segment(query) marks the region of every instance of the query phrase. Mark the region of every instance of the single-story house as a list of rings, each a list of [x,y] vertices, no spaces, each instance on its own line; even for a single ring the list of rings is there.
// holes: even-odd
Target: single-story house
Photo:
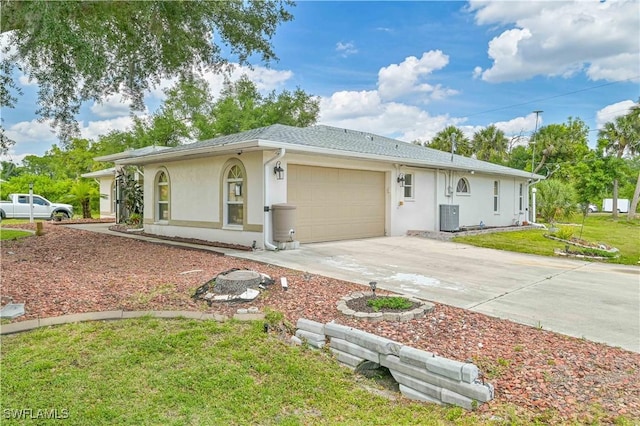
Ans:
[[[529,185],[543,176],[424,147],[369,133],[320,125],[302,128],[277,124],[244,132],[166,149],[98,159],[115,162],[116,166],[133,165],[144,171],[144,231],[156,235],[192,238],[273,249],[290,240],[304,243],[386,236],[404,235],[410,230],[449,231],[468,226],[509,226],[527,221],[529,205]]]
[[[120,214],[119,209],[119,200],[117,182],[116,178],[119,168],[118,166],[82,174],[83,178],[95,179],[99,183],[100,203],[100,218],[118,218]],[[160,146],[149,146],[138,149],[131,149],[118,153],[94,158],[96,161],[105,162],[115,162],[127,158],[132,158],[150,153],[156,152],[169,148]],[[142,170],[136,175],[136,180],[142,183],[143,177]]]

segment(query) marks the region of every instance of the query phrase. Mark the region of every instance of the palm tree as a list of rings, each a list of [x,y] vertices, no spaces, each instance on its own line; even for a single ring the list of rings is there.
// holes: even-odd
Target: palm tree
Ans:
[[[91,200],[96,197],[100,197],[99,190],[93,185],[85,180],[77,180],[71,188],[69,193],[63,199],[73,204],[80,205],[82,212],[83,218],[91,218]]]
[[[499,164],[503,164],[506,160],[508,145],[509,141],[506,137],[503,131],[499,130],[495,125],[491,125],[474,133],[472,141],[472,147],[477,159]]]
[[[576,198],[575,193],[570,185],[558,179],[550,179],[540,182],[538,187],[539,191],[539,212],[542,217],[553,226],[558,219],[570,217],[577,209],[575,200]]]
[[[639,151],[640,131],[640,115],[635,107],[631,112],[623,116],[619,116],[612,122],[607,122],[599,132],[599,137],[598,146],[610,154],[614,154],[619,160],[626,154],[633,155]],[[613,182],[613,198],[612,213],[614,218],[617,218],[618,180],[616,177]],[[636,212],[630,210],[630,216]]]
[[[470,142],[460,129],[455,126],[449,126],[436,134],[434,138],[426,145],[427,147],[443,151],[450,152],[452,151],[452,141],[454,141],[454,148],[453,153],[464,156],[470,156],[472,153]]]

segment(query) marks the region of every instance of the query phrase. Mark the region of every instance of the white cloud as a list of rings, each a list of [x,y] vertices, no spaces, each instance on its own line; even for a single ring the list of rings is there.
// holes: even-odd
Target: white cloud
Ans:
[[[114,130],[126,130],[133,125],[133,119],[128,115],[105,120],[93,121],[89,121],[87,124],[81,123],[81,137],[88,139],[95,139],[101,135],[105,135]]]
[[[31,155],[41,156],[43,154],[27,153],[16,154],[14,150],[12,149],[6,154],[4,154],[0,155],[0,161],[12,162],[13,163],[17,166],[21,166],[24,158]]]
[[[5,131],[6,136],[10,139],[16,141],[15,145],[10,149],[10,155],[1,157],[9,161],[16,161],[16,159],[22,160],[27,155],[43,155],[52,145],[59,142],[54,129],[50,125],[51,121],[39,121],[35,119],[30,121],[22,121],[9,126]]]
[[[3,59],[9,59],[13,56],[17,54],[17,50],[14,43],[12,43],[13,31],[11,31],[0,34],[0,49],[1,55]],[[18,76],[18,83],[22,86],[36,86],[38,82],[34,79],[30,79],[19,69],[15,69],[14,71]],[[24,66],[22,63],[20,65]]]
[[[35,120],[19,122],[6,129],[6,136],[11,139],[17,141],[27,144],[35,144],[40,143],[49,145],[57,141],[55,130],[50,125],[50,121],[41,121],[34,119]]]
[[[510,120],[493,123],[498,129],[503,131],[507,137],[517,136],[521,134],[526,135],[533,133],[535,129],[536,114],[534,112],[523,117],[517,117]],[[543,117],[541,114],[538,119],[538,127],[541,127],[543,122]]]
[[[457,125],[464,120],[449,117],[448,115],[433,116],[418,107],[395,102],[383,102],[376,91],[343,91],[334,93],[330,98],[321,98],[319,123],[339,127],[369,132],[395,138],[408,142],[416,140],[428,141],[439,131],[451,124]]]
[[[425,94],[434,99],[440,99],[458,93],[454,90],[443,88],[439,85],[434,86],[424,82],[424,79],[435,71],[443,68],[449,63],[449,57],[439,50],[424,52],[420,60],[414,56],[407,57],[404,61],[399,64],[392,64],[379,70],[378,77],[378,88],[381,98],[387,100],[391,100],[399,98],[405,95],[418,93]]]
[[[597,129],[601,129],[605,123],[610,122],[614,120],[619,116],[627,114],[633,106],[637,105],[634,101],[630,100],[623,101],[606,106],[598,111],[597,110],[596,117],[596,121]]]
[[[4,32],[0,34],[0,50],[2,53],[3,57],[8,57],[16,54],[17,50],[13,44],[11,39],[14,33],[13,31],[7,31],[9,32]]]
[[[99,117],[115,117],[128,114],[130,110],[131,101],[123,98],[123,95],[118,93],[107,97],[105,100],[100,103],[95,102],[90,108],[91,112]]]
[[[269,92],[283,87],[287,81],[293,77],[293,72],[288,70],[278,70],[257,66],[252,69],[244,68],[238,68],[238,71],[232,75],[233,80],[237,80],[243,73],[248,75],[249,79],[255,83],[259,91],[265,92]]]
[[[375,115],[380,113],[383,108],[382,103],[377,91],[342,91],[334,93],[330,98],[321,98],[320,105],[320,115],[322,120],[336,121],[350,119],[356,117]]]
[[[590,79],[614,81],[629,79],[640,80],[638,65],[640,61],[640,39],[637,35],[640,24],[637,1],[627,0],[602,2],[595,0],[586,1],[580,0],[557,2],[542,1],[528,2],[514,2],[510,1],[488,2],[471,0],[469,9],[475,16],[476,23],[480,25],[500,25],[513,26],[490,40],[488,54],[493,63],[488,69],[473,71],[477,76],[480,72],[484,81],[495,82],[524,80],[539,75],[569,77],[583,70]]]
[[[343,57],[345,57],[358,53],[358,51],[354,43],[352,42],[342,43],[344,42],[338,42],[336,45],[336,51]]]

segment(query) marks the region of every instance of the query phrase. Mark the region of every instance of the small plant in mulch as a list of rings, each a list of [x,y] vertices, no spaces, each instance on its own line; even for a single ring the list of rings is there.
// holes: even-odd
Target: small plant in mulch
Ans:
[[[138,228],[142,226],[142,218],[140,214],[136,213],[132,213],[127,220],[127,225],[129,225]]]
[[[346,303],[349,308],[357,312],[364,312],[368,313],[379,312],[399,312],[408,311],[419,307],[420,303],[412,301],[404,297],[392,296],[383,296],[365,295],[365,296],[349,300]]]
[[[372,308],[374,312],[378,312],[381,310],[404,310],[409,309],[413,307],[413,303],[407,299],[403,297],[391,296],[383,296],[381,297],[377,297],[367,300],[367,305]]]

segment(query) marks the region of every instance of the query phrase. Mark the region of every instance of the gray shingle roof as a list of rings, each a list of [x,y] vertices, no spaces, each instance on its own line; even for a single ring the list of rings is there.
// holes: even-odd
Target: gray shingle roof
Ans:
[[[453,154],[453,161],[450,153],[424,147],[369,133],[320,125],[303,128],[276,124],[271,126],[254,129],[239,133],[179,146],[162,152],[162,156],[182,153],[196,149],[200,150],[229,145],[230,149],[234,144],[252,141],[271,142],[271,145],[286,144],[288,149],[305,152],[305,148],[322,149],[332,151],[337,155],[343,154],[352,157],[360,154],[368,158],[377,157],[382,161],[392,161],[411,166],[425,166],[446,169],[469,170],[481,172],[524,177],[531,177],[531,173]],[[543,176],[534,175],[535,179]]]

